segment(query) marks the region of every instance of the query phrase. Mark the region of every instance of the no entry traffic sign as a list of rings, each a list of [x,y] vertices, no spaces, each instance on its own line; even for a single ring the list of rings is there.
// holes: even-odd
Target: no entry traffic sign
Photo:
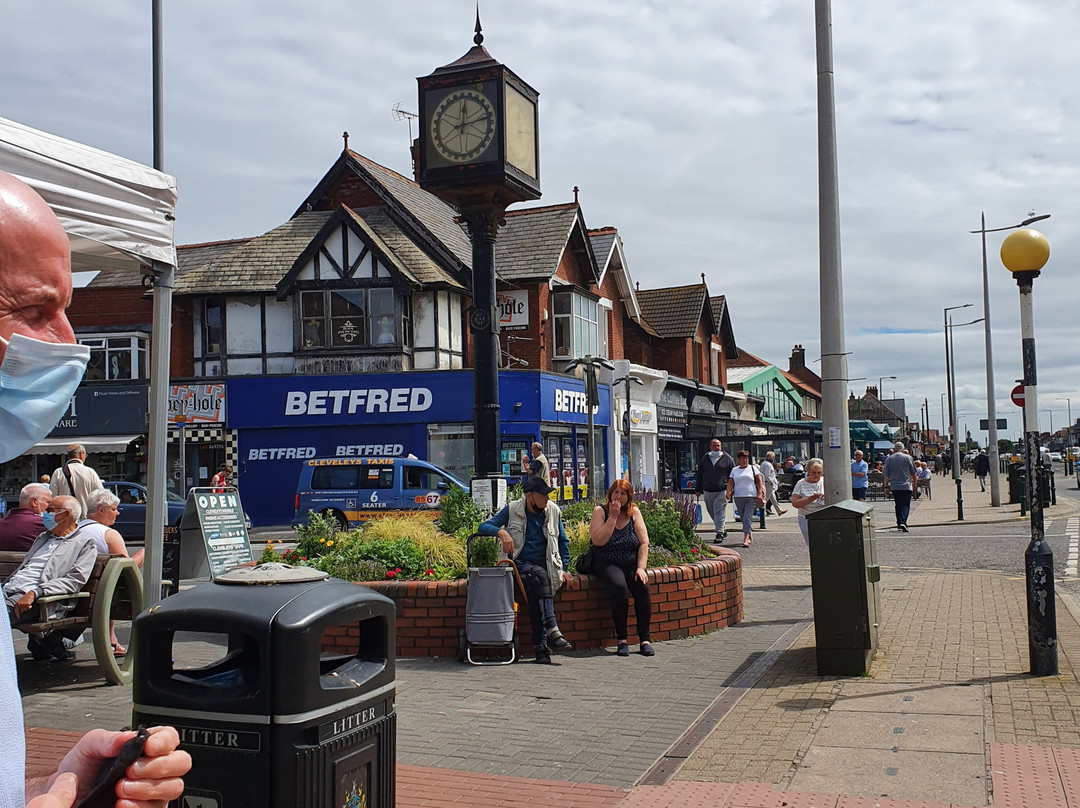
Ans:
[[[1011,401],[1017,406],[1023,408],[1025,404],[1024,386],[1022,384],[1016,386],[1011,392]]]

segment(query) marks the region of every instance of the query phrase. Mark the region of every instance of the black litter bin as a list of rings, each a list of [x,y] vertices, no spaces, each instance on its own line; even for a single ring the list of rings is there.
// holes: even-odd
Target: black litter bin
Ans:
[[[395,606],[391,600],[364,587],[329,578],[315,570],[273,564],[237,570],[169,598],[139,616],[134,623],[133,725],[175,725],[193,761],[178,808],[393,806],[395,778]]]

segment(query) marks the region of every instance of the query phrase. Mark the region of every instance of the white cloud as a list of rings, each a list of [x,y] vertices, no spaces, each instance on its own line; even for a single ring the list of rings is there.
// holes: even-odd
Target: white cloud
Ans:
[[[704,270],[713,293],[727,295],[739,344],[783,367],[795,342],[816,358],[818,347],[816,80],[813,8],[806,2],[501,0],[482,6],[487,48],[540,91],[543,204],[569,201],[577,184],[587,223],[619,227],[633,275],[644,287],[694,282]],[[898,376],[895,388],[915,413],[925,397],[935,426],[944,382],[942,307],[981,300],[979,212],[991,228],[1020,221],[1032,207],[1054,215],[1041,225],[1053,245],[1051,261],[1035,288],[1040,388],[1060,427],[1061,396],[1080,397],[1075,355],[1078,167],[1080,114],[1072,84],[1079,72],[1080,9],[1046,0],[989,0],[976,6],[914,0],[900,4],[833,4],[833,25],[842,243],[850,377]],[[405,174],[410,172],[407,125],[390,116],[395,102],[415,111],[416,78],[459,57],[472,45],[472,1],[399,0],[383,4],[322,0],[276,2],[188,0],[165,8],[166,169],[177,176],[181,194],[177,232],[182,243],[262,233],[285,220],[340,153],[344,129],[353,148]],[[134,0],[55,0],[47,4],[7,3],[0,38],[0,115],[146,162],[151,161],[150,5]],[[998,406],[1005,414],[1012,380],[1020,375],[1017,291],[996,257],[1000,234],[988,238]],[[961,413],[985,410],[981,329],[975,326],[957,331],[957,366]],[[880,334],[879,328],[930,333]]]

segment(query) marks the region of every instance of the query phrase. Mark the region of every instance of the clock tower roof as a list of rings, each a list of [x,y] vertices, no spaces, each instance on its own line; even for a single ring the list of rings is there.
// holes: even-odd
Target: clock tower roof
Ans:
[[[479,9],[477,5],[474,39],[474,46],[465,54],[454,62],[436,69],[432,75],[466,70],[480,67],[495,66],[499,64],[482,45],[484,38],[479,16]]]

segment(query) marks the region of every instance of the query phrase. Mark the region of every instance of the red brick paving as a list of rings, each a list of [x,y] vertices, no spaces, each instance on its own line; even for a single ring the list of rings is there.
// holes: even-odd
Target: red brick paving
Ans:
[[[474,806],[478,808],[652,808],[880,808],[966,808],[955,804],[779,791],[767,783],[708,783],[675,781],[664,786],[639,786],[631,791],[592,784],[530,779],[399,764],[397,768],[397,808],[434,808],[438,806]],[[1080,808],[1080,749],[989,744],[995,808]],[[73,731],[27,727],[27,777],[40,776],[53,772],[62,758],[83,733]]]

